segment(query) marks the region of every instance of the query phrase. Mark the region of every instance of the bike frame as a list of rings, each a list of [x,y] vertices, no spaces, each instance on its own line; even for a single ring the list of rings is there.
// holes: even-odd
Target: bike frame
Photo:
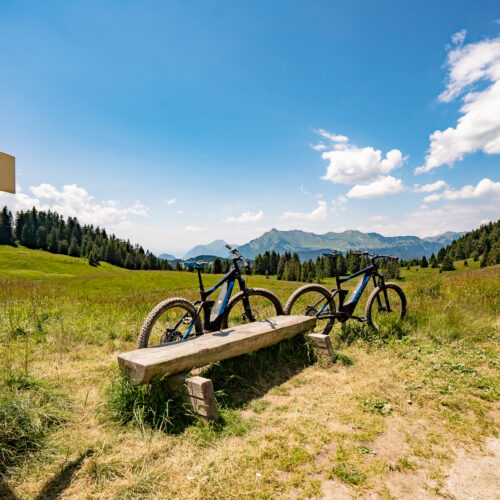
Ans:
[[[208,290],[204,289],[201,272],[201,267],[197,268],[201,300],[194,302],[197,307],[196,314],[192,319],[189,327],[183,337],[184,340],[190,335],[197,319],[203,311],[203,331],[215,331],[220,329],[225,312],[236,281],[237,280],[241,291],[246,290],[246,285],[245,281],[242,277],[241,272],[237,264],[236,259],[234,259],[233,264],[230,269],[213,287]],[[209,296],[225,283],[227,283],[227,287],[225,293],[221,293],[217,301],[207,300]],[[215,316],[211,314],[215,303],[218,309]],[[188,313],[186,313],[177,324],[175,330],[184,319]],[[249,304],[244,300],[245,309],[249,308]]]
[[[337,311],[330,314],[322,314],[324,310],[329,306],[326,298],[322,299],[312,307],[315,308],[324,301],[326,302],[318,312],[316,316],[322,319],[334,318],[342,322],[352,318],[363,322],[367,319],[352,315],[366,287],[371,279],[373,279],[374,287],[378,286],[383,290],[388,312],[390,312],[390,306],[385,285],[384,277],[378,271],[377,265],[374,263],[344,278],[340,278],[336,270],[335,273],[337,288],[329,290],[333,299],[338,294],[339,307]],[[342,289],[342,284],[358,276],[362,276],[360,280],[345,303],[344,301],[349,290]],[[379,295],[377,296],[378,306],[382,307]]]

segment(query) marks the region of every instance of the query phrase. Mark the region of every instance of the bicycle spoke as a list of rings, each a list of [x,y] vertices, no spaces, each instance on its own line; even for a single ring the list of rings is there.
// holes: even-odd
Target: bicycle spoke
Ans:
[[[384,291],[380,290],[372,304],[371,311],[371,322],[376,329],[381,332],[391,332],[399,322],[404,313],[403,310],[404,306],[401,298],[397,291],[391,288],[388,288]]]
[[[192,317],[183,307],[172,307],[165,311],[156,321],[152,327],[149,339],[149,346],[157,345],[179,340],[183,338],[192,323]]]
[[[227,325],[229,328],[250,322],[268,319],[277,315],[276,307],[270,299],[261,295],[249,295],[248,300],[250,307],[250,311],[246,310],[243,300],[238,300],[230,309],[227,320]]]
[[[334,311],[333,307],[328,301],[324,295],[317,291],[311,290],[298,296],[293,302],[286,314],[295,315],[303,315],[315,317],[317,318],[317,323],[314,332],[317,333],[323,333],[329,324],[333,324],[333,320],[331,316]]]

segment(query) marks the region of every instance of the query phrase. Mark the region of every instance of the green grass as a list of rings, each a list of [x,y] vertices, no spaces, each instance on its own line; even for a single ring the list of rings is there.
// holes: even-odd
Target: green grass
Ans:
[[[421,469],[425,475],[443,482],[447,464],[456,449],[474,447],[485,437],[498,431],[493,416],[499,397],[500,266],[479,269],[479,263],[456,263],[457,271],[439,273],[439,269],[403,269],[400,283],[408,298],[408,315],[401,329],[376,336],[354,321],[334,326],[331,336],[339,361],[331,367],[316,363],[307,343],[299,338],[262,351],[211,366],[204,373],[213,379],[222,420],[217,426],[205,427],[189,416],[189,411],[160,383],[144,388],[132,388],[117,376],[116,354],[134,349],[141,323],[154,305],[167,297],[183,296],[193,301],[198,298],[197,274],[168,271],[128,271],[107,265],[92,267],[84,260],[25,249],[0,246],[0,411],[4,422],[16,422],[16,429],[32,438],[0,441],[8,482],[20,498],[33,498],[50,485],[61,484],[57,477],[68,463],[78,463],[79,468],[60,494],[76,497],[144,497],[221,498],[250,496],[256,498],[321,496],[321,480],[343,481],[357,497],[365,490],[384,492],[384,479],[389,470]],[[400,457],[382,458],[377,452],[377,440],[396,424],[412,438],[402,444]],[[248,286],[269,288],[284,302],[300,284],[251,275]],[[204,275],[207,286],[215,282],[220,276]],[[332,459],[325,464],[316,458],[324,452]],[[19,373],[36,383],[20,382]],[[333,286],[333,280],[327,278],[325,286]]]
[[[49,430],[55,425],[63,423],[68,418],[69,401],[66,396],[51,389],[43,382],[25,373],[11,371],[5,373],[0,396],[0,476],[6,468],[40,449]]]

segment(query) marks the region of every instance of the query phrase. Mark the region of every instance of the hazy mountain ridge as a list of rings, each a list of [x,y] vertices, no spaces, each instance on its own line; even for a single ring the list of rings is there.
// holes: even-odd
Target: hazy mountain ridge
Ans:
[[[220,239],[205,245],[198,245],[194,247],[185,254],[182,258],[185,260],[196,257],[202,255],[211,255],[221,257],[228,257],[228,251],[226,247],[225,248],[226,242]],[[238,246],[236,245],[230,245],[233,246]]]
[[[239,247],[240,252],[248,258],[252,258],[268,250],[280,253],[288,251],[297,253],[301,259],[313,259],[325,252],[333,249],[343,252],[350,250],[364,250],[384,254],[391,254],[405,259],[425,256],[429,256],[451,242],[462,234],[449,232],[433,237],[423,239],[416,236],[398,236],[386,237],[376,233],[365,233],[355,230],[347,230],[339,233],[331,232],[320,235],[299,230],[283,231],[272,229],[261,236]]]
[[[343,252],[350,250],[370,251],[381,254],[390,254],[404,259],[419,258],[424,255],[428,257],[464,234],[450,231],[436,236],[421,238],[412,235],[387,237],[376,233],[365,233],[355,230],[348,230],[341,232],[329,232],[321,235],[315,233],[298,230],[281,231],[274,228],[245,244],[238,247],[241,254],[248,258],[252,259],[266,251],[275,251],[279,253],[290,252],[296,252],[301,260],[315,259],[324,253],[334,249]],[[187,252],[181,260],[193,259],[202,256],[215,256],[227,258],[228,254],[224,240],[216,240],[206,245],[197,245]],[[165,255],[171,254],[160,254],[161,259]]]
[[[167,253],[163,253],[159,255],[158,254],[158,258],[170,261],[178,260],[177,259],[174,255]]]

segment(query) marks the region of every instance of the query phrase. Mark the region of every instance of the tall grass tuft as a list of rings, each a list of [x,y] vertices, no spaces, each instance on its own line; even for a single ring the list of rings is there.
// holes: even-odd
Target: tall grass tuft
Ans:
[[[124,374],[120,373],[110,381],[105,391],[105,403],[103,409],[103,415],[122,425],[129,424],[139,428],[143,433],[146,428],[175,433],[182,431],[192,420],[192,416],[182,399],[181,395],[169,387],[164,380],[154,380],[145,386],[131,386]]]
[[[66,419],[70,405],[69,401],[65,396],[46,387],[42,382],[23,372],[10,371],[5,374],[0,397],[0,474],[8,467],[16,463],[24,456],[29,455],[36,451],[41,447],[48,432],[52,426],[63,423]]]

